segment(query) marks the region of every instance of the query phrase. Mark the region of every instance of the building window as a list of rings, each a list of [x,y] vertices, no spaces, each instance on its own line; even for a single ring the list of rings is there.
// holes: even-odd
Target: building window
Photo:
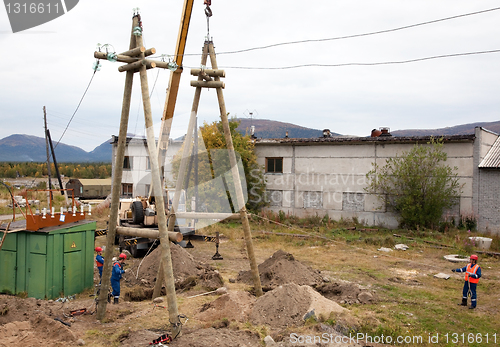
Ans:
[[[151,170],[150,160],[149,156],[147,157],[146,158],[146,170]]]
[[[122,184],[122,193],[121,195],[125,197],[133,197],[133,184],[123,183]]]
[[[323,208],[323,203],[322,199],[323,195],[321,191],[306,191],[303,196],[304,208],[315,208],[319,209]]]
[[[283,159],[282,157],[280,158],[266,158],[266,173],[283,173]]]
[[[363,193],[347,192],[343,192],[342,203],[342,210],[347,211],[360,211],[358,212],[364,211],[365,194]]]
[[[132,157],[128,156],[125,156],[124,158],[123,169],[127,169],[128,170],[132,169]]]

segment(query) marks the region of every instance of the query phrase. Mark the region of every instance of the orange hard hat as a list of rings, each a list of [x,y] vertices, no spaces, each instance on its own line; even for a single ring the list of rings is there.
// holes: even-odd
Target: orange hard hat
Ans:
[[[120,260],[121,259],[127,260],[125,259],[127,258],[126,254],[122,253],[119,255]]]
[[[96,247],[95,250],[97,252],[102,252],[102,248],[100,247]]]
[[[478,260],[478,256],[473,254],[473,255],[470,256],[470,259],[477,260]]]

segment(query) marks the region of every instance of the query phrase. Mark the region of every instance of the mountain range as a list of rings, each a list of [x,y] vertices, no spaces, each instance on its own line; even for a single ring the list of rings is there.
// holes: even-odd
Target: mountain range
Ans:
[[[46,146],[44,138],[30,135],[14,134],[0,140],[0,162],[25,162],[29,161],[38,162],[42,162],[46,161]],[[243,134],[250,133],[252,125],[254,128],[254,135],[258,138],[283,138],[288,131],[288,138],[312,138],[322,136],[322,130],[308,128],[288,123],[262,119],[253,119],[241,118],[239,127],[236,129]],[[59,143],[55,149],[57,162],[71,162],[75,163],[92,162],[111,162],[112,145],[110,139],[97,146],[94,150],[87,152],[78,147]],[[474,134],[475,127],[483,127],[496,133],[500,133],[500,121],[494,122],[479,122],[438,129],[421,129],[399,130],[390,132],[394,136],[425,136],[456,135]],[[333,137],[341,134],[332,133]]]

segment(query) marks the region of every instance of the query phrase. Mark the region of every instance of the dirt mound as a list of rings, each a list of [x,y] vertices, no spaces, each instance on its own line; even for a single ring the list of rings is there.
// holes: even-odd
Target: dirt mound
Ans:
[[[71,343],[76,341],[76,338],[71,330],[61,323],[42,314],[36,314],[31,317],[29,321],[16,321],[0,326],[0,346],[38,346],[42,347],[49,346],[67,346]]]
[[[273,255],[258,266],[262,286],[264,290],[271,290],[281,285],[288,283],[294,283],[298,285],[304,285],[315,286],[319,284],[323,281],[319,271],[303,264],[295,259],[293,255],[282,250],[277,250]],[[251,271],[241,271],[238,276],[237,281],[252,284],[253,282],[251,275]]]
[[[62,303],[44,300],[40,300],[33,298],[29,298],[23,299],[18,297],[7,295],[0,295],[0,325],[15,321],[25,321],[29,320],[32,312],[40,312],[50,316],[62,313]]]
[[[316,316],[323,315],[328,316],[330,312],[342,312],[346,310],[334,302],[323,297],[309,286],[300,286],[294,283],[290,283],[279,287],[269,292],[257,299],[250,315],[250,321],[255,324],[259,325],[266,324],[274,328],[279,328],[302,325],[304,321],[304,316],[314,310]]]
[[[242,346],[249,347],[261,347],[260,340],[258,335],[249,331],[236,331],[228,328],[216,329],[212,328],[196,330],[191,330],[187,328],[182,330],[182,335],[167,345],[174,347],[205,347],[209,346],[226,347],[238,347]],[[121,342],[120,346],[125,347],[146,346],[164,333],[154,332],[147,330],[138,330],[140,331],[131,332],[124,334],[120,340]]]
[[[196,285],[200,285],[206,290],[215,290],[223,285],[223,280],[219,273],[209,265],[200,262],[194,259],[192,255],[178,245],[172,244],[170,246],[175,284],[176,289],[183,289],[188,290]],[[134,263],[123,276],[123,283],[127,286],[131,287],[138,285],[144,287],[144,292],[149,295],[155,283],[161,256],[161,248],[157,247],[154,251],[144,258],[142,262]]]
[[[209,346],[226,347],[261,347],[260,338],[257,334],[249,331],[237,331],[227,328],[219,329],[210,328],[192,331],[183,330],[183,334],[168,345],[174,347],[205,347]]]
[[[378,301],[375,295],[368,290],[360,289],[357,285],[353,284],[345,283],[338,283],[332,282],[330,283],[325,283],[320,285],[315,288],[320,294],[329,299],[342,304],[352,304],[359,303],[366,304],[373,303]]]
[[[232,291],[221,296],[212,302],[205,304],[194,318],[204,321],[211,322],[224,319],[233,320],[241,322],[245,322],[246,321],[256,299],[247,292]]]

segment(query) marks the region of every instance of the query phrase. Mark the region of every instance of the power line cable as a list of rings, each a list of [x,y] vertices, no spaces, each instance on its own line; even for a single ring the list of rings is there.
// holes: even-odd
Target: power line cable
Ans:
[[[359,34],[328,38],[318,39],[310,39],[285,42],[250,48],[232,51],[220,52],[216,53],[219,55],[226,54],[234,54],[252,51],[257,50],[261,50],[281,46],[314,42],[321,42],[338,40],[354,38],[374,35],[398,31],[402,30],[426,25],[459,18],[500,10],[500,7],[493,8],[459,15],[433,20],[395,28]],[[197,53],[195,54],[184,54],[184,56],[198,56],[202,54]]]
[[[380,65],[403,64],[410,63],[428,60],[461,56],[465,56],[482,54],[499,53],[500,49],[495,50],[481,51],[449,54],[418,58],[399,61],[378,62],[366,63],[350,63],[328,64],[318,64],[314,63],[277,67],[252,67],[230,66],[225,66],[219,67],[226,69],[236,69],[259,70],[280,70],[293,69],[307,67],[332,67],[355,66],[373,66]]]
[[[57,148],[58,145],[62,139],[66,132],[73,119],[77,112],[85,96],[91,84],[96,73],[97,69],[94,69],[92,76],[76,108],[67,125],[61,136],[57,142],[54,147],[54,149]]]

